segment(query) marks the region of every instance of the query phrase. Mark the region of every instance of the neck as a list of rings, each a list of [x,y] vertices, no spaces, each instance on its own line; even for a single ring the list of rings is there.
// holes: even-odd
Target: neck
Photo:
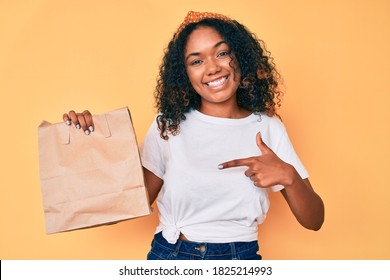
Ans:
[[[202,113],[210,116],[224,118],[237,119],[244,118],[250,115],[252,113],[251,112],[247,110],[240,107],[236,104],[229,106],[209,106],[202,104],[198,110]]]

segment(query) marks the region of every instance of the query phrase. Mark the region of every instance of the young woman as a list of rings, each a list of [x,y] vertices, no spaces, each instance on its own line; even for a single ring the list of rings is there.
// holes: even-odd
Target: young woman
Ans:
[[[300,224],[308,229],[319,230],[324,222],[324,206],[322,200],[314,191],[308,179],[308,175],[293,148],[284,126],[276,114],[276,108],[280,102],[280,93],[277,88],[279,76],[269,55],[262,43],[241,24],[220,14],[190,12],[173,37],[165,53],[156,90],[156,102],[159,113],[155,121],[151,126],[140,149],[146,184],[152,204],[157,197],[160,221],[147,259],[262,259],[258,252],[258,225],[264,221],[269,207],[268,190],[280,191]],[[72,111],[64,116],[64,120],[82,128],[88,134],[93,131],[92,115],[88,111],[78,114]]]

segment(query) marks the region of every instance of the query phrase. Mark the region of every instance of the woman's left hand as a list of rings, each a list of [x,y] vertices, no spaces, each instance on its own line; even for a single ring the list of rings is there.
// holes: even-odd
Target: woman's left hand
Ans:
[[[280,185],[287,186],[291,184],[293,180],[294,172],[292,172],[293,167],[289,164],[281,160],[262,140],[260,133],[256,134],[256,143],[261,152],[261,155],[252,157],[232,160],[219,165],[219,169],[223,169],[241,166],[246,166],[249,168],[245,171],[245,175],[250,178],[255,186],[265,188],[280,184]]]
[[[324,222],[324,205],[320,196],[316,194],[308,179],[303,180],[293,166],[283,161],[263,142],[259,132],[256,136],[256,142],[262,154],[258,156],[234,160],[223,163],[218,167],[222,169],[241,166],[245,166],[249,167],[244,174],[250,178],[255,186],[265,188],[280,184],[286,188],[281,191],[290,208],[300,224],[306,228],[314,230],[319,230]]]

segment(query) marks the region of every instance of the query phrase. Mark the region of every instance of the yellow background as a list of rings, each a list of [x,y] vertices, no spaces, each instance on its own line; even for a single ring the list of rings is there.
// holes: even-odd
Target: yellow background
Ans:
[[[164,49],[188,10],[218,12],[239,20],[265,41],[284,80],[285,93],[281,114],[296,149],[309,172],[312,185],[322,197],[326,206],[326,220],[320,232],[306,231],[296,222],[279,193],[272,195],[271,209],[267,219],[259,230],[261,252],[265,259],[390,259],[390,172],[389,168],[390,148],[389,142],[390,100],[390,2],[385,0],[269,1],[214,1],[202,0],[194,1],[172,0],[159,1],[45,0],[0,0],[0,119],[1,123],[0,168],[0,259],[144,259],[157,223],[157,215],[108,226],[52,235],[45,234],[39,179],[37,127],[43,119],[53,122],[61,122],[63,113],[71,109],[78,111],[88,108],[95,114],[127,106],[131,110],[138,139],[141,141],[154,118],[153,93],[158,69]]]

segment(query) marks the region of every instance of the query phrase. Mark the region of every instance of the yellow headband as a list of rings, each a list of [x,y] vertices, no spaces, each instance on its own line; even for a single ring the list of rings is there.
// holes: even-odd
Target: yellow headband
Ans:
[[[225,16],[221,14],[206,12],[198,12],[190,11],[186,16],[182,24],[180,25],[175,34],[175,40],[179,36],[180,32],[188,25],[192,23],[196,23],[204,19],[218,19],[224,21],[233,23],[232,22],[232,20],[226,16]]]

